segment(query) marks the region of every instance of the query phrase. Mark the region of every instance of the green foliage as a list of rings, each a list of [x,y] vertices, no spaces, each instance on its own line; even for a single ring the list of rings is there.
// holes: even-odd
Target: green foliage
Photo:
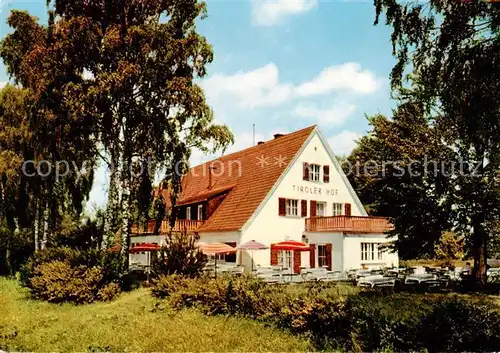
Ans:
[[[340,348],[350,351],[377,351],[384,350],[405,351],[426,350],[430,352],[443,351],[470,351],[475,344],[484,351],[492,351],[498,344],[500,337],[498,325],[500,314],[498,307],[487,301],[471,301],[458,297],[406,294],[394,294],[384,295],[378,292],[353,290],[349,291],[327,284],[316,283],[291,289],[286,287],[268,285],[255,279],[246,277],[238,278],[227,277],[214,279],[204,277],[192,279],[180,276],[162,276],[156,282],[152,290],[154,296],[166,299],[173,308],[196,307],[206,314],[241,315],[270,323],[296,334],[306,335],[318,349],[336,350]],[[478,323],[484,315],[485,323]]]
[[[430,125],[426,119],[421,103],[406,103],[400,105],[393,113],[392,119],[379,115],[368,118],[372,128],[368,135],[361,138],[357,147],[344,163],[344,168],[350,168],[348,177],[360,198],[370,211],[372,215],[389,217],[396,228],[389,234],[396,237],[394,244],[401,259],[410,259],[432,255],[436,244],[443,232],[452,229],[453,203],[451,199],[443,196],[450,191],[450,174],[441,173],[440,166],[449,165],[450,149],[442,144],[442,131],[437,127]]]
[[[26,263],[33,252],[32,234],[24,229],[18,232],[0,226],[0,275],[8,275],[12,276],[17,272],[21,270],[22,266]]]
[[[199,276],[202,272],[204,267],[208,260],[195,245],[197,238],[184,232],[182,233],[172,233],[167,237],[165,245],[159,250],[151,254],[152,260],[152,272],[153,276],[157,276],[169,274],[177,274],[192,277]]]
[[[471,249],[474,259],[474,273],[477,284],[483,287],[486,283],[486,271],[487,249],[494,227],[500,216],[500,102],[498,95],[500,84],[500,5],[493,1],[478,1],[430,0],[426,3],[416,2],[405,3],[394,0],[375,0],[376,24],[382,16],[392,28],[391,42],[397,62],[391,73],[391,86],[395,97],[405,102],[418,102],[431,126],[439,129],[441,146],[448,149],[451,155],[447,160],[455,163],[454,172],[448,181],[450,187],[437,199],[453,205],[453,213],[448,220],[465,239],[466,246]],[[426,207],[415,202],[414,210]]]
[[[59,247],[41,250],[35,253],[21,271],[21,283],[32,291],[33,297],[51,302],[61,302],[88,303],[98,300],[110,300],[120,292],[119,261],[117,254],[113,253],[106,253],[96,250],[79,250],[67,247]]]
[[[464,300],[447,299],[442,302],[428,315],[423,318],[418,327],[422,347],[430,347],[429,351],[443,352],[474,351],[480,351],[485,352],[497,350],[500,345],[500,316],[497,308],[486,303],[478,305]],[[439,331],[439,335],[434,334]]]
[[[62,224],[58,228],[54,235],[51,245],[54,247],[68,247],[79,250],[84,250],[99,249],[104,235],[102,214],[98,211],[96,219],[74,219],[68,215],[64,216]]]
[[[457,236],[457,234],[449,231],[450,232],[444,232],[441,237],[435,248],[435,255],[437,259],[444,260],[451,262],[458,260],[462,260],[465,255],[463,243],[464,243],[464,238]]]
[[[54,261],[42,263],[34,267],[31,275],[28,281],[28,286],[34,298],[44,300],[53,303],[71,302],[78,304],[87,304],[97,300],[112,300],[120,293],[120,286],[115,283],[105,283],[103,270],[99,266],[91,267],[82,266],[74,267],[64,261]]]
[[[44,178],[31,178],[26,181],[29,186],[29,201],[36,248],[43,247],[58,230],[57,226],[67,214],[78,220],[91,188],[98,157],[102,157],[110,169],[111,178],[106,219],[104,244],[120,230],[123,268],[127,267],[130,230],[133,223],[144,223],[151,204],[152,183],[156,172],[167,170],[165,178],[171,182],[174,195],[180,190],[180,182],[186,167],[178,164],[188,161],[192,147],[208,152],[224,149],[233,142],[233,136],[227,127],[214,124],[212,111],[206,102],[204,92],[195,80],[206,75],[206,67],[213,59],[212,47],[196,30],[196,21],[206,15],[205,3],[198,1],[177,1],[129,0],[105,2],[90,0],[49,0],[49,19],[47,27],[38,23],[38,19],[22,11],[12,11],[7,21],[12,30],[0,43],[0,54],[11,77],[25,89],[27,97],[15,115],[18,129],[7,130],[23,132],[22,126],[30,133],[28,148],[22,150],[9,145],[8,155],[0,155],[0,175],[3,170],[3,161],[15,156],[18,165],[25,160],[47,160],[53,167],[60,159],[80,168],[85,163],[84,176],[71,173],[62,180],[56,180],[52,174]],[[3,137],[3,120],[0,120],[0,145]],[[23,209],[18,208],[14,214],[18,220]]]

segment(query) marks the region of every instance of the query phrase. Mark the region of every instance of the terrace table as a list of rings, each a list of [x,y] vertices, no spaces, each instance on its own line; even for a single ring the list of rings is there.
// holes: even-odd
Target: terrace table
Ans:
[[[395,279],[392,277],[386,277],[382,275],[375,275],[371,276],[367,276],[360,278],[357,284],[358,286],[365,287],[394,287],[395,283]]]

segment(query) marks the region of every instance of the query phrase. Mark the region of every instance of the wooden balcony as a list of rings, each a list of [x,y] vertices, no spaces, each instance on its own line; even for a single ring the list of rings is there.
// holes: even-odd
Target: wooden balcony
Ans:
[[[167,234],[171,232],[180,232],[178,233],[186,232],[189,234],[195,233],[198,229],[200,227],[204,224],[204,220],[176,220],[173,228],[170,227],[169,221],[162,221],[159,232],[159,234]],[[137,225],[132,226],[131,233],[134,234],[141,234],[145,235],[154,233],[155,223],[154,219],[153,221],[148,221],[147,227],[141,227],[135,226]]]
[[[305,230],[311,232],[333,232],[356,233],[383,233],[393,229],[392,224],[384,217],[345,216],[333,216],[329,217],[313,217],[305,220]]]

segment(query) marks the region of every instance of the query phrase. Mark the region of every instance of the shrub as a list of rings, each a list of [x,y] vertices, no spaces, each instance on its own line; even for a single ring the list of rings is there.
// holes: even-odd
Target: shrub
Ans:
[[[65,247],[58,248],[48,248],[35,253],[24,267],[21,274],[21,283],[31,290],[33,297],[55,303],[70,302],[79,304],[88,303],[98,300],[111,300],[119,294],[121,282],[117,270],[119,262],[116,254],[103,252],[96,250],[90,250],[82,251]]]
[[[327,284],[309,284],[304,286],[288,287],[268,285],[255,279],[244,277],[240,278],[222,277],[215,280],[205,277],[192,279],[178,276],[161,276],[154,284],[152,292],[155,297],[166,298],[173,308],[195,306],[208,314],[233,314],[245,316],[272,323],[277,326],[295,333],[307,335],[318,349],[335,350],[341,348],[350,351],[378,351],[382,350],[405,351],[426,350],[430,352],[447,351],[491,351],[500,346],[500,313],[494,305],[487,302],[467,302],[458,297],[409,294],[393,294],[387,295],[374,291],[366,291],[345,295],[336,287],[332,287]]]
[[[160,249],[157,253],[152,254],[152,276],[157,277],[163,275],[168,275],[177,274],[192,277],[198,277],[202,272],[204,267],[207,262],[207,257],[199,251],[199,250],[195,245],[196,238],[195,237],[184,232],[183,234],[172,233],[166,238],[167,244]]]
[[[119,285],[111,283],[103,283],[104,276],[101,267],[84,267],[86,266],[72,267],[69,263],[56,260],[43,263],[34,267],[32,275],[29,280],[28,287],[35,298],[45,300],[52,303],[71,302],[79,304],[90,303],[96,300],[112,300],[119,292]]]
[[[489,303],[473,303],[455,298],[450,298],[439,303],[430,314],[423,318],[418,328],[421,340],[420,345],[427,348],[432,352],[446,351],[450,352],[457,351],[480,351],[487,352],[498,351],[500,344],[500,314],[497,307]]]
[[[76,267],[80,266],[89,267],[100,267],[103,272],[104,281],[107,282],[119,281],[119,254],[115,253],[108,253],[93,249],[82,251],[66,247],[60,247],[56,248],[48,248],[38,251],[32,255],[21,271],[21,283],[27,287],[29,279],[33,276],[33,272],[36,267],[44,263],[55,261],[59,261],[67,263],[71,267]]]

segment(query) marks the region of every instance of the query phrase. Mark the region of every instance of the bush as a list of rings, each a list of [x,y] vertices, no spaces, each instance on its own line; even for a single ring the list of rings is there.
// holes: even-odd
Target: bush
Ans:
[[[29,279],[33,276],[33,272],[36,267],[42,264],[54,261],[59,261],[64,262],[73,267],[83,266],[88,267],[92,267],[99,266],[103,271],[104,281],[108,282],[119,281],[119,254],[115,253],[106,253],[96,249],[82,251],[66,247],[60,247],[56,248],[48,248],[38,251],[32,255],[27,263],[21,270],[21,281],[23,285],[27,286]]]
[[[70,302],[80,304],[93,302],[97,300],[111,300],[119,294],[121,289],[117,268],[119,262],[116,254],[106,253],[96,250],[81,251],[64,247],[59,248],[48,248],[35,253],[24,267],[21,273],[21,283],[30,290],[33,297],[55,303]]]
[[[428,316],[424,317],[418,329],[420,333],[421,343],[421,347],[428,347],[429,351],[434,352],[446,351],[450,352],[457,351],[478,351],[487,352],[498,351],[500,344],[500,315],[497,307],[489,303],[485,303],[477,304],[455,298],[443,300]],[[439,331],[439,336],[434,333]]]
[[[177,274],[192,277],[196,277],[200,276],[207,261],[207,257],[199,251],[199,249],[195,246],[196,238],[184,232],[183,234],[172,233],[166,238],[167,243],[157,252],[152,254],[152,276],[157,277],[164,275],[170,275]]]
[[[76,267],[72,267],[69,263],[56,260],[57,261],[46,262],[36,266],[33,271],[28,283],[28,287],[35,298],[45,300],[52,303],[71,302],[79,304],[90,303],[97,300],[112,300],[119,292],[119,286],[115,283],[105,283],[103,271],[100,267],[88,267],[82,266]]]
[[[214,279],[203,277],[192,279],[177,275],[171,276],[162,276],[156,281],[152,290],[153,295],[160,298],[167,298],[171,306],[178,309],[185,307],[196,307],[206,314],[212,315],[219,314],[229,314],[250,317],[258,320],[271,322],[280,327],[296,333],[309,335],[317,345],[325,345],[326,339],[330,333],[341,331],[342,319],[338,317],[341,312],[345,298],[322,284],[312,286],[306,291],[287,291],[285,287],[268,285],[259,280],[247,276],[237,277],[221,277]]]
[[[500,311],[490,302],[468,302],[461,298],[431,295],[401,294],[384,295],[375,291],[363,291],[356,294],[343,295],[338,288],[327,284],[311,284],[290,288],[265,284],[255,279],[246,277],[238,278],[225,277],[214,279],[204,277],[193,279],[180,276],[162,276],[155,282],[152,292],[154,296],[167,299],[170,305],[176,308],[195,306],[207,314],[229,314],[245,316],[268,322],[297,334],[307,335],[318,349],[336,350],[340,348],[350,351],[377,351],[384,350],[405,351],[426,350],[430,352],[479,351],[492,351],[500,346]]]

